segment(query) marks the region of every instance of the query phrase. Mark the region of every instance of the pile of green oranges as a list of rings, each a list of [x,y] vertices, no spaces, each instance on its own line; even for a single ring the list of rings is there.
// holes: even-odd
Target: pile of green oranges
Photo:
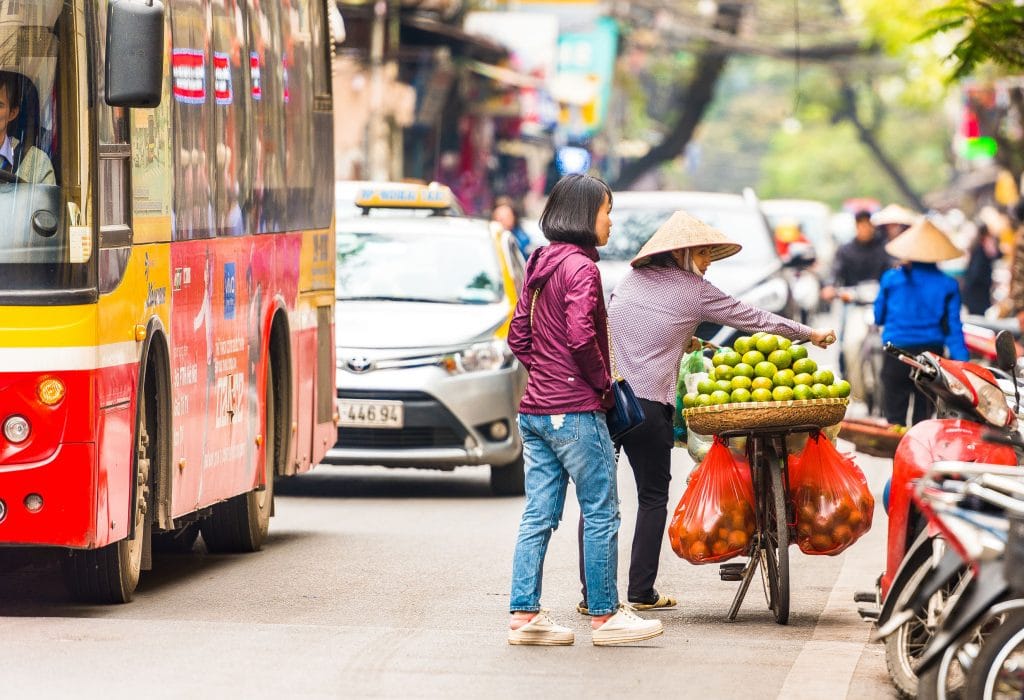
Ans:
[[[850,397],[850,383],[844,380],[837,380],[832,370],[819,368],[814,360],[808,357],[807,348],[777,335],[761,332],[752,335],[739,337],[731,348],[720,348],[712,358],[713,372],[697,384],[697,392],[683,395],[683,407],[687,408],[732,403],[783,401]]]

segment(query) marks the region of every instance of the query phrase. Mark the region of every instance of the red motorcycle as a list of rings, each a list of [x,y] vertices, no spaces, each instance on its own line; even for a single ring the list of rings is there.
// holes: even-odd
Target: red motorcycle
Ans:
[[[911,502],[911,486],[935,461],[948,460],[1018,465],[1018,454],[1009,446],[983,441],[982,434],[994,429],[1008,433],[1017,429],[1016,414],[992,371],[974,363],[949,360],[929,352],[913,354],[887,344],[885,350],[910,366],[912,378],[919,389],[935,401],[937,417],[914,425],[901,438],[894,457],[890,493],[886,568],[877,580],[875,591],[855,594],[856,602],[873,604],[858,610],[862,617],[882,625],[901,607],[928,571],[933,553],[932,535],[926,528],[926,519]],[[916,692],[915,661],[934,629],[934,620],[914,619],[886,639],[886,656],[891,676],[901,693],[911,696]],[[1018,354],[1010,333],[999,333],[996,343],[999,369],[1012,375]]]

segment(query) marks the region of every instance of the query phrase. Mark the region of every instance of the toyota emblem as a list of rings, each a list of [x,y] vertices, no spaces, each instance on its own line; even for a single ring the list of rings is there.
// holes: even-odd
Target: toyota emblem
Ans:
[[[349,370],[355,373],[363,373],[368,371],[371,369],[372,365],[371,361],[365,357],[351,357],[346,363]]]

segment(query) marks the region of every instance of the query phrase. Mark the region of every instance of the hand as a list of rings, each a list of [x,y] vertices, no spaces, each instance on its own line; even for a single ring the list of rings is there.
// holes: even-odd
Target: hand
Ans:
[[[833,300],[836,295],[835,288],[832,286],[826,286],[821,289],[821,296],[824,301],[829,302]]]
[[[703,341],[699,338],[695,336],[693,336],[688,347],[687,352],[694,352],[702,349],[703,345]]]
[[[813,329],[810,336],[810,341],[816,346],[822,348],[826,348],[837,340],[834,330],[828,329]]]
[[[854,298],[854,296],[851,292],[847,291],[843,291],[838,294],[838,296],[842,301],[847,303],[851,302]]]

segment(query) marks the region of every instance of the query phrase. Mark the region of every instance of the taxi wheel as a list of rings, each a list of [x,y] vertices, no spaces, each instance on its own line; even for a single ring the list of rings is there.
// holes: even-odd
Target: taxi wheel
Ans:
[[[525,488],[524,456],[520,455],[516,460],[505,465],[491,465],[490,470],[490,483],[492,494],[498,496],[520,496],[524,494]]]

